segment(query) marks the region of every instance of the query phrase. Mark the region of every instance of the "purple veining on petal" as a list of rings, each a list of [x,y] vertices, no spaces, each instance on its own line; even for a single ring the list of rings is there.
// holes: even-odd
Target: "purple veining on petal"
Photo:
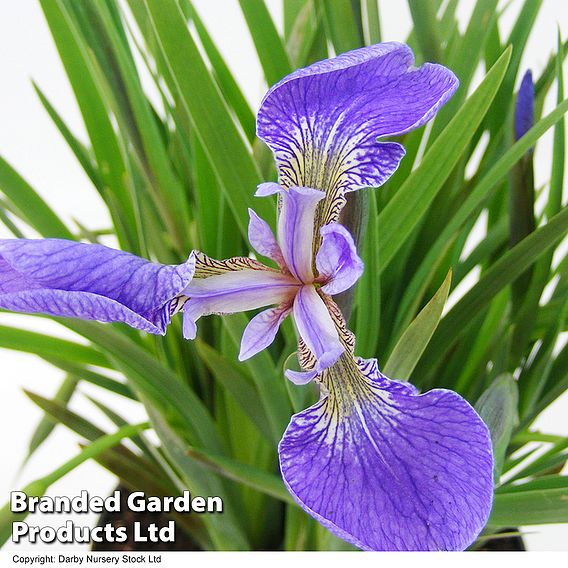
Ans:
[[[534,100],[535,96],[534,87],[531,70],[527,70],[522,80],[517,96],[515,111],[515,136],[516,140],[520,139],[533,126],[534,116]]]
[[[261,312],[251,319],[244,331],[241,342],[241,346],[238,360],[243,361],[255,355],[272,344],[281,324],[290,313],[292,309],[290,302]]]
[[[170,320],[173,300],[188,284],[193,276],[195,265],[193,254],[186,263],[176,266],[170,266],[153,263],[128,253],[99,245],[79,243],[57,239],[43,239],[33,240],[0,240],[0,307],[14,311],[30,313],[38,313],[106,322],[121,322],[150,333],[163,334]]]
[[[260,255],[265,256],[276,262],[280,268],[285,268],[285,263],[280,246],[277,242],[272,231],[267,223],[262,219],[250,208],[249,213],[250,220],[248,230],[248,237],[251,245]]]
[[[257,133],[275,153],[281,183],[286,186],[308,186],[329,190],[340,187],[343,192],[380,185],[393,173],[404,153],[403,147],[394,143],[377,143],[376,138],[403,133],[420,126],[432,118],[440,107],[449,99],[457,87],[458,81],[452,72],[440,65],[426,64],[419,68],[413,67],[413,54],[408,46],[396,43],[384,43],[355,50],[296,71],[272,87],[262,101],[257,118]]]
[[[374,363],[362,362],[359,369],[354,361],[344,354],[339,363],[323,374],[324,385],[329,391],[317,404],[293,416],[279,447],[281,470],[285,484],[300,506],[336,535],[361,548],[368,550],[462,550],[472,543],[486,523],[491,509],[493,489],[492,477],[493,459],[488,429],[472,407],[455,392],[437,389],[418,396],[402,383],[392,383],[378,372]]]
[[[363,263],[357,252],[352,236],[346,228],[336,223],[332,223],[321,228],[322,243],[316,256],[316,267],[318,271],[318,281],[323,275],[325,284],[321,289],[325,294],[334,295],[344,291],[352,287],[363,273]]]
[[[301,187],[293,187],[288,190],[282,189],[281,194],[282,204],[278,221],[278,240],[288,269],[295,278],[304,283],[311,283],[314,277],[312,267],[312,261],[314,221],[317,205],[326,195],[322,192],[314,189]]]
[[[195,336],[195,322],[202,316],[212,314],[230,314],[254,309],[270,305],[290,302],[299,288],[299,284],[288,275],[268,269],[264,270],[249,270],[247,269],[194,280],[185,289],[183,294],[190,298],[184,303],[184,336],[192,340]]]
[[[293,312],[296,325],[300,336],[317,360],[315,371],[319,373],[335,363],[344,350],[339,338],[338,332],[325,304],[313,286],[307,285],[300,288],[294,300]]]

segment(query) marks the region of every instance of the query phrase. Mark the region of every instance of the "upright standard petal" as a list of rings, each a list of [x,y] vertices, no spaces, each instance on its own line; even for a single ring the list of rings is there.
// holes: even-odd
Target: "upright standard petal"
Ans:
[[[322,371],[335,363],[344,350],[334,323],[324,302],[311,284],[301,287],[294,300],[293,313],[298,332],[308,348],[316,359],[315,368],[304,375],[299,376],[297,372],[287,373],[288,378],[294,377],[296,382],[304,377],[309,380]]]
[[[195,261],[192,253],[186,263],[176,266],[170,266],[153,263],[128,253],[103,246],[56,239],[28,240],[0,240],[0,307],[14,311],[30,313],[38,313],[106,322],[121,322],[150,333],[164,334],[175,305],[174,299],[190,282],[194,273]]]
[[[377,371],[376,364],[358,363],[346,354],[323,375],[324,395],[318,403],[293,417],[279,446],[280,464],[285,484],[300,506],[340,538],[366,550],[462,550],[472,543],[487,522],[492,503],[493,485],[492,481],[493,457],[488,429],[472,407],[455,392],[438,389],[419,395],[402,383],[392,383]]]
[[[278,221],[278,240],[288,269],[295,278],[304,283],[311,283],[314,277],[312,266],[313,258],[312,254],[313,246],[314,220],[318,203],[326,196],[323,192],[305,187],[293,187],[288,190],[282,189],[281,194],[281,208]]]
[[[381,185],[395,170],[404,154],[403,147],[394,143],[377,143],[376,138],[404,133],[427,122],[451,96],[457,87],[458,81],[452,72],[440,65],[426,64],[419,68],[413,67],[413,53],[407,46],[396,43],[384,43],[355,50],[296,71],[272,87],[262,101],[257,118],[257,133],[275,153],[281,182],[285,187],[302,186],[323,189],[333,197],[339,197],[344,192]]]
[[[194,339],[196,330],[195,323],[201,316],[212,314],[227,314],[250,310],[270,305],[290,302],[299,289],[299,285],[290,276],[271,270],[257,270],[246,269],[194,280],[185,289],[183,293],[189,298],[184,305],[184,337]]]
[[[322,242],[316,257],[316,267],[318,271],[318,280],[323,281],[322,291],[329,295],[335,295],[352,287],[363,273],[363,263],[357,252],[355,244],[351,235],[347,229],[341,225],[333,223],[320,228]]]

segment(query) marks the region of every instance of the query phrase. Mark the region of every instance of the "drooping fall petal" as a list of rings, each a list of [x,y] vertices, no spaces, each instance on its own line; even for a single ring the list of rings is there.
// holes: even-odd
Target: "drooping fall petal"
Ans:
[[[411,386],[387,379],[378,372],[376,365],[359,364],[347,355],[323,374],[324,394],[318,403],[294,416],[279,446],[281,470],[286,486],[302,508],[338,536],[361,548],[369,550],[463,550],[475,539],[486,523],[491,508],[493,489],[493,457],[488,429],[472,407],[456,393],[441,388],[418,395]]]
[[[125,252],[94,244],[87,244],[57,239],[34,239],[0,240],[0,307],[14,311],[30,313],[38,313],[106,322],[123,322],[135,328],[154,334],[164,334],[175,305],[174,299],[191,282],[195,263],[193,255],[183,264],[177,266],[159,265]]]

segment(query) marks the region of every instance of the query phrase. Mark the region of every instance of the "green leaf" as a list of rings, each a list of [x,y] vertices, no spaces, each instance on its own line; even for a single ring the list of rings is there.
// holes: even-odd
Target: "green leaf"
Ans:
[[[291,66],[282,39],[279,35],[264,0],[238,0],[246,21],[268,84],[272,85],[291,72]]]
[[[558,489],[563,488],[568,489],[568,476],[556,475],[549,475],[523,483],[514,485],[512,484],[508,484],[497,488],[496,492],[501,494],[506,493],[528,491],[546,489]]]
[[[73,235],[65,225],[39,195],[4,159],[0,157],[0,189],[18,212],[18,216],[45,237],[56,237],[68,239],[74,239]]]
[[[248,369],[255,383],[260,398],[271,426],[271,434],[276,444],[279,441],[290,419],[291,411],[291,405],[287,394],[283,375],[277,371],[268,352],[265,350],[243,363]],[[223,323],[235,345],[240,345],[243,329],[247,321],[245,314],[237,314],[224,318]]]
[[[255,117],[246,99],[219,51],[212,40],[206,28],[194,7],[188,2],[188,12],[197,32],[201,43],[211,64],[215,78],[226,100],[234,111],[249,141],[253,141],[255,137]]]
[[[253,200],[254,191],[260,180],[259,174],[249,148],[239,132],[203,60],[186,24],[185,19],[175,0],[163,0],[158,3],[145,0],[145,4],[159,40],[164,55],[175,83],[171,86],[179,95],[221,183],[225,195],[243,235],[247,237],[248,223],[247,207],[254,208],[262,218],[271,219],[272,207],[268,200]]]
[[[460,82],[459,88],[454,95],[438,112],[435,119],[431,135],[431,140],[435,139],[443,128],[459,109],[465,100],[475,72],[478,67],[483,54],[484,45],[488,38],[487,30],[491,28],[493,23],[497,21],[497,10],[498,0],[477,0],[474,5],[473,12],[468,22],[464,35],[451,44],[448,44],[445,50],[443,63],[455,73]],[[498,58],[485,68],[493,67]],[[416,4],[429,4],[429,2],[422,2],[416,0]],[[455,20],[450,29],[455,29],[457,25]],[[502,53],[500,48],[499,55]]]
[[[566,487],[559,488],[509,492],[505,493],[496,493],[491,514],[488,524],[495,526],[506,526],[535,525],[553,523],[568,523],[568,496]]]
[[[518,424],[517,406],[518,402],[518,390],[516,381],[511,374],[504,374],[497,377],[481,396],[475,405],[476,410],[487,425],[490,431],[494,456],[494,476],[496,481],[500,478],[506,453],[514,427]]]
[[[364,31],[367,45],[372,45],[381,42],[381,25],[380,20],[378,0],[364,0],[363,6],[364,12],[363,23],[365,28]]]
[[[376,348],[380,331],[381,305],[380,258],[380,230],[378,222],[377,197],[372,189],[366,189],[361,191],[373,192],[369,197],[369,216],[366,234],[364,235],[361,254],[364,262],[365,269],[361,278],[357,284],[357,309],[356,313],[357,349],[358,354],[364,357],[374,357],[376,353]]]
[[[113,195],[105,194],[105,199],[113,217],[123,248],[139,253],[137,221],[129,189],[126,183],[128,176],[122,149],[112,124],[103,92],[83,38],[73,22],[62,0],[39,0],[78,103],[93,149],[101,176]]]
[[[114,96],[114,109],[119,122],[124,125],[124,130],[130,132],[130,137],[135,148],[144,174],[148,181],[147,186],[153,201],[170,233],[172,241],[180,254],[185,255],[189,247],[186,228],[189,223],[188,204],[184,188],[175,174],[158,124],[158,120],[145,94],[130,50],[117,28],[106,3],[85,3],[84,8],[88,18],[89,27],[97,32],[97,40],[106,56],[103,62],[111,69],[106,73],[115,81]]]
[[[497,91],[506,71],[510,55],[510,48],[501,57],[489,72],[481,84],[464,104],[427,152],[419,166],[413,171],[379,215],[382,242],[381,251],[381,271],[383,272],[412,233],[466,149],[473,134],[479,126]]]
[[[333,44],[336,54],[338,54],[355,49],[364,45],[363,32],[361,25],[361,10],[359,4],[350,0],[335,0],[332,2],[320,0],[324,13],[329,36]]]
[[[408,3],[414,25],[414,30],[424,61],[441,62],[441,40],[435,8],[432,2],[420,0],[408,0]]]
[[[295,504],[295,501],[285,488],[281,479],[275,475],[264,471],[252,466],[221,456],[216,456],[191,447],[187,452],[191,457],[197,460],[212,471],[220,474],[228,478],[243,484],[269,496],[274,497],[286,503]]]
[[[129,422],[119,414],[103,403],[90,396],[86,395],[86,398],[108,418],[115,426],[120,428],[129,424]],[[154,456],[148,445],[141,436],[137,435],[131,438],[132,442],[141,450],[146,458],[150,461],[155,462]]]
[[[413,370],[429,342],[440,321],[450,288],[452,274],[451,270],[434,296],[416,317],[400,338],[388,359],[384,371],[387,376],[402,380],[409,380]]]
[[[69,320],[67,325],[96,344],[110,356],[118,369],[124,372],[133,387],[151,401],[155,407],[172,413],[194,439],[209,449],[223,453],[223,447],[210,413],[204,404],[188,386],[179,380],[175,373],[163,365],[143,349],[123,335],[108,327],[88,322]]]
[[[197,351],[214,377],[222,387],[228,391],[251,420],[257,427],[259,432],[269,440],[273,440],[269,434],[270,428],[263,404],[256,389],[251,385],[248,378],[242,373],[237,365],[228,360],[212,347],[197,339],[195,345],[196,345]]]
[[[479,281],[444,317],[432,339],[420,363],[420,369],[432,369],[443,353],[452,347],[474,317],[501,289],[509,284],[536,260],[543,253],[564,237],[568,228],[568,207],[558,214],[545,225],[538,229],[505,254],[484,273]]]
[[[41,419],[33,433],[30,440],[27,455],[25,461],[28,461],[34,452],[43,444],[53,431],[57,423],[50,417],[46,415]],[[68,375],[61,384],[54,397],[54,400],[61,404],[66,406],[75,392],[79,381],[75,376]]]
[[[230,503],[230,497],[216,476],[212,476],[195,460],[190,457],[187,445],[161,416],[150,407],[148,408],[151,421],[163,445],[163,450],[175,467],[179,470],[185,489],[189,488],[199,495],[211,495],[220,496],[224,502],[224,512],[223,516],[215,515],[205,515],[203,519],[217,550],[248,550],[250,546],[236,515],[237,507]]]
[[[507,116],[509,109],[512,105],[513,101],[513,90],[524,50],[534,26],[535,21],[542,5],[542,0],[526,0],[519,11],[519,15],[509,37],[503,44],[512,47],[512,54],[509,68],[498,93],[495,98],[495,102],[488,116],[490,129],[494,132],[498,132],[503,126],[504,122],[503,117]]]
[[[74,363],[92,365],[109,368],[110,364],[107,358],[93,347],[79,344],[74,342],[29,331],[6,326],[0,326],[0,347],[35,354],[43,357],[60,359]]]
[[[459,229],[475,212],[480,210],[483,204],[492,194],[491,192],[497,188],[500,180],[505,176],[510,169],[543,134],[559,120],[568,110],[568,100],[558,105],[550,114],[540,120],[529,131],[498,159],[477,184],[469,191],[467,196],[459,208],[451,217],[447,219],[441,232],[433,244],[431,244],[425,258],[414,275],[404,294],[400,309],[403,314],[413,311],[408,307],[420,300],[424,290],[429,281],[428,275],[433,273],[433,268],[439,260],[447,251],[449,245]]]
[[[122,397],[137,401],[137,398],[128,385],[123,382],[86,368],[57,358],[44,356],[43,359],[66,372],[75,376],[79,379],[109,391]]]
[[[33,86],[40,101],[50,117],[52,121],[63,137],[81,166],[92,182],[95,187],[101,192],[103,187],[103,183],[99,174],[87,149],[76,137],[72,132],[43,92],[34,81]],[[46,233],[45,236],[50,236]]]
[[[565,166],[565,121],[563,117],[555,126],[553,138],[553,157],[552,161],[549,194],[546,209],[546,213],[549,218],[558,213],[562,206],[562,194]],[[557,95],[557,104],[560,105],[564,99],[563,53],[560,31],[558,34],[558,51],[556,61]]]

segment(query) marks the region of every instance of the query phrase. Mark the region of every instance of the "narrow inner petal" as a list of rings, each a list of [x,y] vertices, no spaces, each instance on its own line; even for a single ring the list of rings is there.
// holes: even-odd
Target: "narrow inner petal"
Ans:
[[[248,230],[248,236],[250,244],[260,255],[265,256],[276,262],[282,270],[286,267],[283,255],[279,245],[269,225],[262,219],[251,209],[249,209],[249,216],[250,218]]]
[[[245,329],[242,338],[239,360],[243,361],[255,355],[272,344],[275,338],[279,328],[284,319],[288,316],[292,309],[291,304],[289,303],[263,311],[256,315],[249,323]]]

